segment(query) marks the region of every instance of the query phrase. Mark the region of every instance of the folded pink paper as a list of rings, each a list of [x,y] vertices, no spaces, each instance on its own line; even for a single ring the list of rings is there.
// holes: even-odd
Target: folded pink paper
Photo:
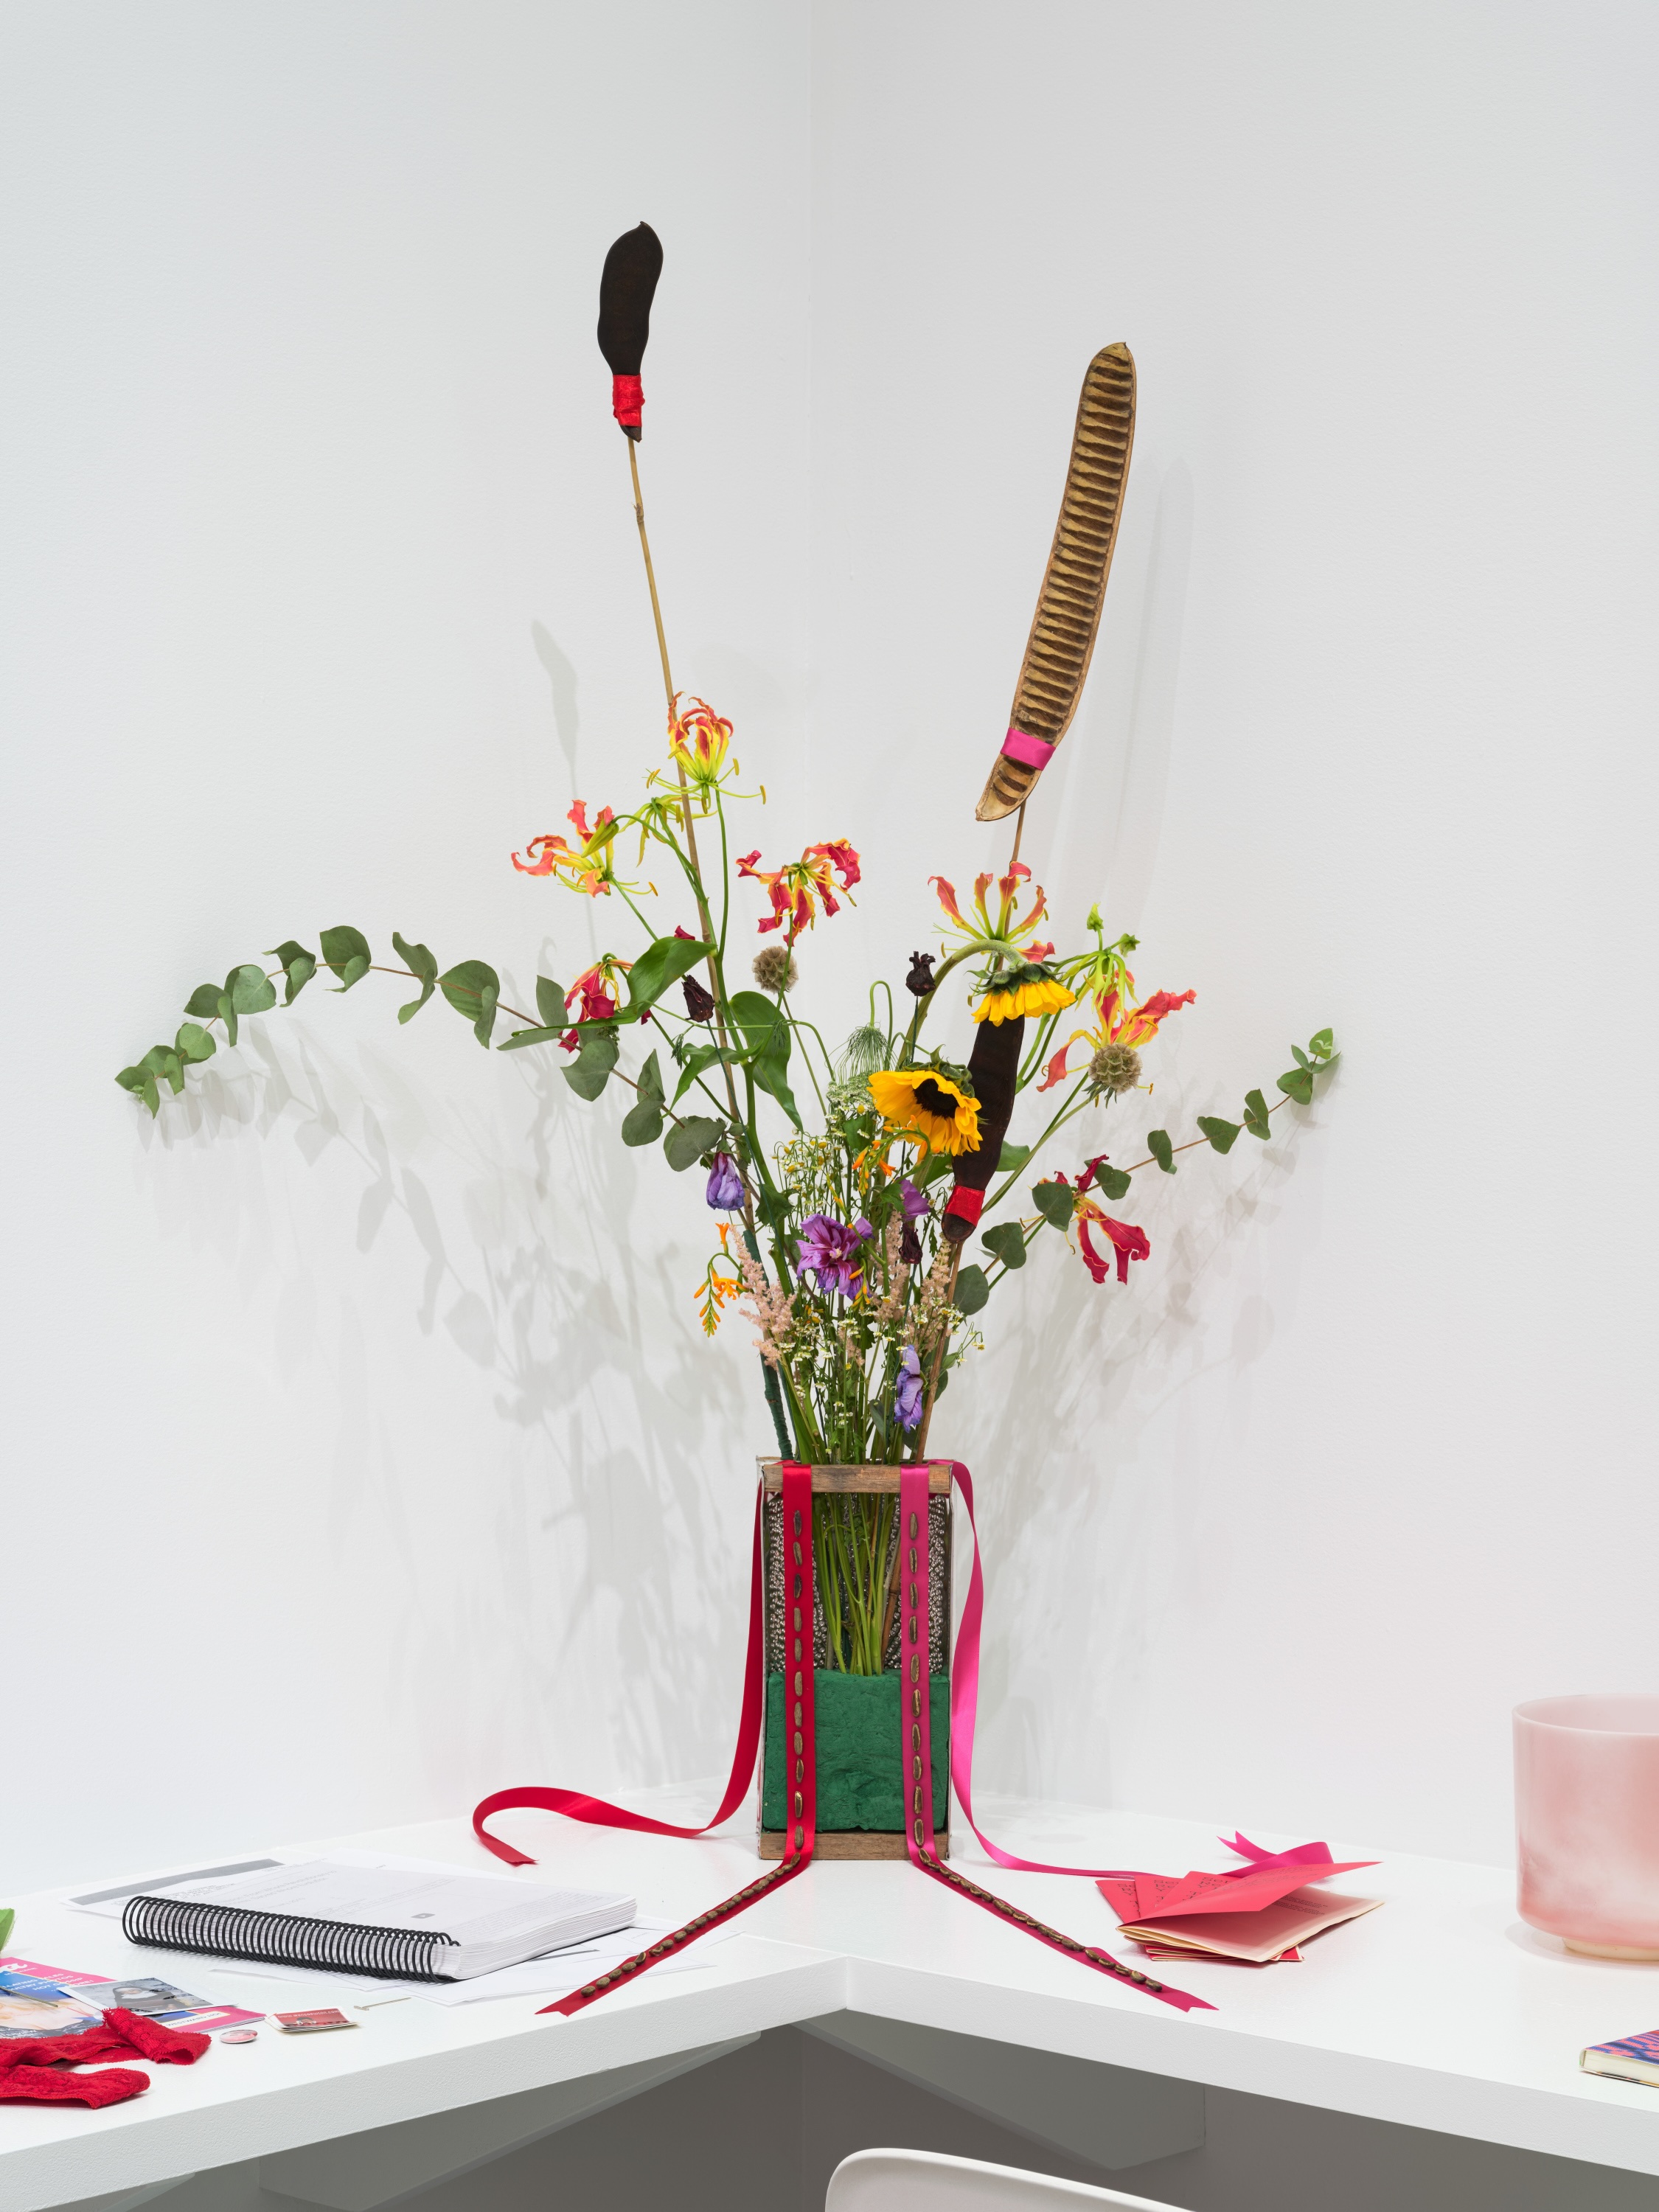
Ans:
[[[1285,1853],[1267,1854],[1240,1834],[1226,1844],[1251,1858],[1251,1865],[1220,1873],[1193,1870],[1181,1876],[1146,1874],[1099,1880],[1097,1885],[1122,1923],[1185,1915],[1248,1912],[1263,1910],[1304,1887],[1378,1862],[1334,1862],[1324,1843],[1304,1844]]]

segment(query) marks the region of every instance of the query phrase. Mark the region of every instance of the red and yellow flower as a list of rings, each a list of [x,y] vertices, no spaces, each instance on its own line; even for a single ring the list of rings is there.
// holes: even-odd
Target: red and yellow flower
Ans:
[[[1049,1060],[1040,1091],[1053,1088],[1069,1078],[1068,1057],[1075,1043],[1085,1042],[1092,1059],[1110,1045],[1122,1048],[1125,1054],[1133,1054],[1156,1036],[1164,1019],[1196,999],[1193,988],[1177,995],[1161,989],[1139,1003],[1134,997],[1136,985],[1117,945],[1092,954],[1073,980],[1079,982],[1094,1006],[1095,1025],[1073,1031],[1064,1047]],[[1133,939],[1121,939],[1118,944],[1133,945]]]
[[[1150,1243],[1142,1229],[1108,1218],[1101,1206],[1086,1194],[1100,1162],[1097,1159],[1089,1161],[1076,1186],[1073,1216],[1077,1227],[1080,1253],[1096,1285],[1103,1284],[1115,1258],[1118,1283],[1127,1283],[1130,1261],[1143,1261],[1150,1256]],[[1092,1227],[1104,1231],[1113,1251],[1109,1258],[1097,1250],[1090,1235]],[[1064,1186],[1069,1182],[1062,1171],[1054,1179]]]
[[[585,801],[576,800],[566,817],[576,829],[580,842],[574,847],[562,835],[549,834],[530,840],[523,860],[515,853],[512,857],[515,869],[533,876],[551,877],[590,896],[609,894],[611,884],[620,882],[614,871],[612,847],[622,826],[611,807],[603,807],[590,826]],[[623,884],[624,890],[637,887]]]
[[[733,732],[733,723],[718,715],[707,702],[694,695],[676,693],[670,708],[667,724],[670,757],[699,799],[701,812],[706,814],[728,772],[727,757]],[[729,763],[729,773],[737,774],[740,766],[733,757]],[[654,771],[650,781],[658,780]]]
[[[1046,914],[1046,895],[1041,886],[1036,886],[1034,902],[1024,917],[1017,915],[1017,906],[1023,885],[1030,880],[1031,870],[1023,863],[1015,862],[1000,878],[989,871],[976,877],[971,915],[963,915],[952,883],[940,876],[929,878],[955,930],[945,935],[959,934],[967,948],[983,942],[992,950],[1018,950],[1024,961],[1039,963],[1053,951],[1053,944],[1027,942]],[[1000,899],[994,921],[987,902],[987,894],[994,881]]]
[[[838,873],[843,895],[860,880],[860,856],[846,840],[828,842],[806,848],[799,861],[786,864],[773,872],[762,871],[752,865],[761,858],[758,849],[736,860],[738,872],[761,884],[767,891],[773,912],[758,924],[759,933],[766,933],[788,923],[785,944],[793,944],[802,931],[814,926],[817,902],[829,917],[839,911],[835,878]]]
[[[581,974],[564,994],[566,1007],[579,1023],[609,1020],[617,1014],[624,977],[633,963],[608,953]],[[580,1042],[579,1031],[573,1028],[559,1041],[565,1050],[576,1050]]]

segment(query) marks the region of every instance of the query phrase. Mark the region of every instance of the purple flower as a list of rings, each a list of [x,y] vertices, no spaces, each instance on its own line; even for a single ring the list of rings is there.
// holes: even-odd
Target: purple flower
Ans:
[[[903,1212],[907,1218],[915,1218],[930,1212],[930,1201],[923,1192],[917,1188],[908,1177],[902,1178],[900,1188]]]
[[[922,1416],[924,1392],[918,1353],[913,1346],[906,1346],[902,1354],[895,1397],[895,1413],[900,1425],[908,1431],[915,1431]]]
[[[715,1154],[706,1188],[706,1202],[711,1209],[733,1211],[741,1209],[744,1195],[743,1181],[732,1158],[724,1152]]]
[[[816,1214],[805,1220],[797,1247],[800,1270],[815,1275],[819,1291],[839,1291],[843,1297],[854,1297],[862,1285],[863,1264],[858,1249],[873,1234],[870,1222],[862,1217],[850,1225],[825,1214]]]

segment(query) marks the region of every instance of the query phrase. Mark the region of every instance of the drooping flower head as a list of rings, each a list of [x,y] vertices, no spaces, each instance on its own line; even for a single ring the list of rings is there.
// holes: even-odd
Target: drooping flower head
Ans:
[[[608,895],[612,883],[621,883],[614,872],[612,847],[621,827],[610,806],[602,809],[590,827],[585,801],[576,800],[566,817],[577,830],[580,843],[574,848],[562,835],[549,834],[530,840],[523,860],[515,853],[513,856],[514,869],[533,876],[551,877],[590,896]],[[639,885],[622,884],[623,890],[636,890]]]
[[[1114,1258],[1119,1285],[1127,1284],[1130,1261],[1143,1261],[1150,1256],[1150,1243],[1142,1229],[1109,1218],[1098,1204],[1086,1194],[1100,1162],[1097,1158],[1088,1163],[1076,1186],[1073,1215],[1077,1225],[1080,1254],[1097,1286],[1104,1283]],[[1097,1250],[1091,1238],[1091,1226],[1103,1230],[1112,1246],[1111,1260]],[[1060,1171],[1054,1179],[1062,1185],[1068,1185],[1068,1178]]]
[[[742,1209],[744,1195],[744,1182],[733,1159],[725,1152],[715,1153],[706,1188],[706,1202],[712,1210],[735,1211]]]
[[[1074,1002],[1074,995],[1042,962],[1024,962],[1010,972],[1000,972],[990,980],[973,1017],[975,1022],[990,1021],[994,1025],[1029,1016],[1041,1016],[1062,1010]]]
[[[617,1015],[623,978],[633,963],[608,953],[581,974],[564,994],[567,1010],[573,1010],[577,1022],[606,1021]],[[575,1051],[580,1042],[579,1032],[573,1029],[560,1042],[565,1049]]]
[[[1040,1090],[1049,1090],[1068,1079],[1071,1048],[1080,1042],[1088,1047],[1092,1087],[1099,1094],[1116,1093],[1133,1087],[1139,1077],[1139,1049],[1156,1036],[1163,1020],[1196,998],[1193,988],[1179,995],[1160,990],[1138,1004],[1135,1000],[1135,982],[1123,954],[1135,948],[1136,939],[1127,935],[1110,945],[1101,945],[1073,966],[1070,975],[1080,995],[1091,1001],[1094,1025],[1073,1031],[1064,1047],[1050,1059]]]
[[[900,1425],[908,1432],[915,1431],[921,1419],[925,1391],[921,1376],[919,1355],[915,1346],[905,1346],[902,1353],[895,1395],[895,1415]]]
[[[787,922],[786,945],[792,945],[802,931],[814,926],[817,902],[827,916],[833,916],[839,909],[834,875],[839,873],[843,894],[860,880],[860,856],[846,840],[810,845],[798,862],[787,863],[773,872],[760,871],[753,865],[760,857],[758,849],[736,860],[738,873],[759,882],[767,891],[773,912],[757,925],[761,934],[775,930]]]
[[[864,1263],[860,1249],[874,1234],[870,1222],[862,1216],[850,1224],[818,1212],[805,1220],[797,1245],[799,1271],[814,1276],[818,1291],[837,1292],[848,1299],[856,1297],[862,1285]]]
[[[913,1133],[925,1139],[930,1152],[957,1154],[976,1150],[980,1142],[978,1104],[963,1083],[933,1068],[916,1067],[904,1070],[876,1071],[867,1078],[871,1098],[888,1125],[896,1131]]]

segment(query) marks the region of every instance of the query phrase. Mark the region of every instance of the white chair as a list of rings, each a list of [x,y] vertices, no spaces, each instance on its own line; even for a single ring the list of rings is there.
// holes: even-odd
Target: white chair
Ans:
[[[1087,2212],[1090,2207],[1118,2208],[1118,2212],[1175,2212],[1167,2203],[1000,2165],[908,2149],[870,2148],[851,2154],[835,2170],[828,2187],[825,2212]]]

